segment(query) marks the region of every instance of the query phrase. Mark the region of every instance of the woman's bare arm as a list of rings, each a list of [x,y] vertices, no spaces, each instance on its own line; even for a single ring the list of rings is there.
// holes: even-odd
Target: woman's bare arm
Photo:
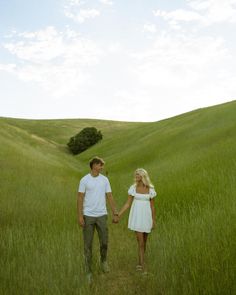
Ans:
[[[150,204],[152,213],[153,227],[155,226],[156,220],[156,215],[155,210],[154,199],[153,197],[150,201]]]
[[[133,201],[133,196],[129,195],[127,200],[123,207],[122,208],[119,213],[119,217],[121,217],[125,211],[129,208],[130,208],[131,205]]]

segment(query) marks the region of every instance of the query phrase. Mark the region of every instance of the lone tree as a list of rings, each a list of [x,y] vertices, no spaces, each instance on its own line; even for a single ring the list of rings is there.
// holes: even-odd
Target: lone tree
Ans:
[[[72,153],[76,155],[84,151],[90,147],[91,146],[95,144],[102,139],[102,135],[101,131],[99,131],[94,127],[87,127],[74,136],[70,138],[69,143],[68,141],[67,145]]]

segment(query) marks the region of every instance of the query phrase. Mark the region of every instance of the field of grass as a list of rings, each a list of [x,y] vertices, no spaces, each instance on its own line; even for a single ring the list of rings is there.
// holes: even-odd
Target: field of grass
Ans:
[[[0,294],[40,294],[69,294],[146,294],[179,295],[236,294],[236,150],[236,101],[208,108],[201,109],[158,122],[146,123],[135,123],[95,120],[25,120],[6,118],[0,118],[0,166],[1,170],[0,187]],[[118,225],[112,224],[109,216],[109,263],[112,271],[106,275],[102,274],[99,268],[99,248],[97,236],[95,235],[93,264],[95,280],[91,288],[87,286],[83,270],[83,242],[81,230],[77,224],[76,211],[76,193],[79,180],[88,171],[88,161],[93,155],[98,155],[106,160],[105,172],[110,180],[117,205],[121,208],[127,197],[127,189],[133,183],[133,171],[139,167],[147,168],[158,193],[156,200],[157,220],[157,228],[150,234],[147,251],[148,277],[143,277],[134,271],[137,260],[137,247],[134,234],[127,229],[128,212]],[[78,156],[71,156],[65,148],[69,138],[86,126],[93,126],[102,131],[104,138],[101,142]]]

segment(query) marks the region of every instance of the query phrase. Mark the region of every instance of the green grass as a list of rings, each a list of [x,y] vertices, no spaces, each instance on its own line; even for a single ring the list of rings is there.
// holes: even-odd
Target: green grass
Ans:
[[[225,104],[198,110],[162,121],[150,123],[140,123],[94,120],[26,120],[6,118],[0,118],[0,165],[1,169],[0,188],[0,223],[1,229],[0,252],[0,294],[143,294],[236,294],[235,276],[236,272],[236,178],[236,101]],[[93,155],[98,155],[106,159],[106,168],[117,204],[121,208],[127,197],[127,190],[133,179],[133,172],[138,167],[143,167],[148,170],[158,192],[156,200],[157,218],[157,227],[151,234],[148,242],[147,257],[149,275],[146,279],[136,274],[137,247],[134,234],[127,229],[128,214],[115,226],[109,218],[109,260],[112,271],[107,275],[101,274],[99,268],[98,240],[95,235],[94,252],[95,282],[90,290],[86,284],[83,269],[83,243],[82,234],[76,219],[76,193],[79,180],[88,170],[88,161]],[[94,126],[103,132],[104,140],[76,157],[71,156],[64,147],[70,138],[86,126]]]

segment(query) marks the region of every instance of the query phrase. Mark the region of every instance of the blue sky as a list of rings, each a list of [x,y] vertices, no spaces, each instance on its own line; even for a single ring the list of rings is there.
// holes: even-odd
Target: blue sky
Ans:
[[[133,0],[120,1],[116,0],[36,0],[6,1],[0,0],[0,116],[24,118],[94,118],[133,121],[155,121],[199,108],[228,101],[235,99],[236,71],[236,52],[234,34],[236,27],[236,0],[179,0],[175,1]]]

